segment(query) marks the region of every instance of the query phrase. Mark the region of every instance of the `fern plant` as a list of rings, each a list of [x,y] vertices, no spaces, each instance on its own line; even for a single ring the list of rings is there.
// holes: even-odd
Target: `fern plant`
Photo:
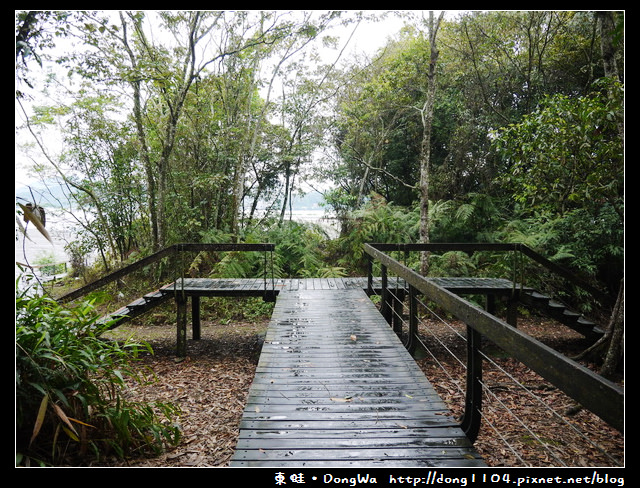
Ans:
[[[419,212],[417,208],[409,209],[387,202],[378,195],[361,209],[353,213],[350,219],[349,230],[339,239],[338,246],[343,257],[339,261],[339,265],[355,272],[362,272],[365,264],[364,257],[364,243],[408,243],[417,241],[419,222]]]
[[[275,244],[274,258],[275,262],[275,268],[280,277],[319,277],[322,270],[326,268],[325,256],[323,252],[327,236],[317,225],[292,221],[288,221],[278,226],[271,228],[267,234],[269,241]]]
[[[439,255],[432,255],[430,262],[430,274],[434,276],[463,277],[474,276],[476,267],[474,262],[466,253],[459,251],[450,251]]]

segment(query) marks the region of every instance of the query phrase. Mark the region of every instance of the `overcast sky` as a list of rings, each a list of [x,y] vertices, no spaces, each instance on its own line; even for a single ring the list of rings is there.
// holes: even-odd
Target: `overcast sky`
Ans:
[[[388,38],[397,34],[404,24],[404,20],[394,15],[388,15],[385,21],[373,23],[363,23],[359,25],[346,51],[347,56],[356,53],[363,53],[371,56],[380,48],[384,46]],[[33,181],[28,177],[25,167],[31,165],[31,160],[18,150],[17,145],[19,141],[25,141],[25,136],[19,135],[16,127],[15,177],[15,185],[17,189],[25,184],[29,184]],[[16,105],[16,126],[23,123],[23,117]],[[353,26],[341,30],[342,36],[347,36],[351,34]],[[411,11],[414,15],[419,16],[421,11]],[[372,11],[367,13],[381,13],[386,11]],[[38,152],[34,150],[34,155]],[[41,155],[38,160],[42,159]]]

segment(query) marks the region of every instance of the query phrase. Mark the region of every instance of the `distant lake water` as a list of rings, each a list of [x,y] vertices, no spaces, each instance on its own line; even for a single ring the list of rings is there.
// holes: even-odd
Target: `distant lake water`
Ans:
[[[15,239],[15,263],[23,263],[35,266],[45,263],[69,263],[69,257],[64,249],[67,243],[72,241],[74,236],[73,230],[74,226],[69,218],[61,212],[46,208],[46,228],[53,242],[49,242],[31,223],[27,227],[28,240],[23,236],[16,226]],[[320,225],[330,238],[338,237],[339,231],[336,220],[326,216],[324,210],[293,210],[291,219],[302,222],[315,223]],[[16,279],[20,273],[17,265],[15,269]]]
[[[330,239],[336,238],[339,234],[339,229],[337,219],[326,214],[324,210],[294,210],[291,216],[292,220],[301,222],[314,223],[318,224],[327,234]]]

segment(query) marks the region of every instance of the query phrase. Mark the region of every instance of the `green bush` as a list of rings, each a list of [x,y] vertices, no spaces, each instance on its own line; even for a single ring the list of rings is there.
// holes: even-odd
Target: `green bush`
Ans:
[[[106,326],[98,324],[92,304],[86,303],[71,309],[64,308],[52,299],[34,294],[33,289],[21,290],[16,289],[16,465],[79,465],[108,453],[123,457],[134,454],[159,453],[166,444],[177,444],[181,435],[171,419],[180,413],[175,406],[163,403],[141,404],[125,400],[123,393],[127,380],[141,382],[150,380],[147,376],[134,370],[130,365],[142,350],[150,350],[148,345],[130,342],[120,343],[101,339],[100,335]]]
[[[326,262],[324,250],[328,237],[320,227],[314,224],[294,221],[285,221],[280,225],[272,227],[267,233],[267,239],[275,244],[274,265],[276,276],[285,278],[298,277],[308,278],[317,277],[334,277],[343,275],[343,270],[338,267],[332,267]]]

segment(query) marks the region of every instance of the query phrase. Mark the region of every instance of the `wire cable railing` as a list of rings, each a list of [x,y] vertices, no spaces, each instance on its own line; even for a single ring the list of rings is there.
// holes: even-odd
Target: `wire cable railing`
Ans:
[[[477,306],[440,288],[373,246],[367,244],[366,251],[371,257],[369,272],[371,283],[374,273],[374,262],[383,285],[378,298],[381,311],[408,349],[417,359],[429,378],[434,367],[439,369],[438,377],[444,380],[433,386],[445,393],[453,412],[459,413],[461,425],[469,437],[477,446],[490,445],[490,451],[504,451],[505,463],[526,466],[571,466],[580,461],[573,445],[586,446],[595,462],[610,466],[619,466],[623,455],[593,441],[587,431],[558,412],[558,408],[547,404],[545,397],[547,393],[560,395],[565,403],[579,404],[610,424],[612,432],[618,435],[623,429],[624,392],[621,387],[601,377],[495,317],[480,311]],[[535,383],[533,388],[509,370],[515,361],[530,376],[524,376]],[[508,364],[486,351],[480,343],[491,345],[508,356]],[[526,418],[532,411],[541,418],[545,428],[537,432],[536,421]],[[507,419],[511,419],[508,432],[504,432]],[[567,387],[567,377],[574,385]],[[523,443],[529,444],[523,454]],[[443,315],[453,316],[452,321]],[[589,397],[595,400],[584,402]]]
[[[527,460],[509,440],[501,434],[500,430],[492,420],[508,416],[519,429],[521,436],[525,436],[545,453],[549,463],[555,466],[569,466],[570,462],[564,452],[542,434],[536,431],[536,427],[522,418],[516,403],[516,408],[509,405],[494,392],[495,384],[500,385],[499,389],[514,395],[514,390],[523,399],[522,403],[529,401],[528,409],[537,408],[544,419],[546,430],[553,422],[558,437],[562,437],[565,445],[568,437],[576,439],[572,444],[580,443],[588,446],[597,452],[597,458],[612,466],[621,466],[621,461],[591,439],[590,435],[549,406],[545,400],[512,372],[504,367],[490,354],[480,351],[484,364],[484,378],[489,371],[502,379],[493,378],[492,383],[484,379],[480,382],[485,399],[482,413],[482,424],[487,426],[487,433],[483,434],[484,439],[496,436],[500,444],[510,451],[513,458],[522,466],[531,466],[531,460]],[[465,392],[464,387],[450,370],[450,362],[440,360],[427,343],[431,340],[438,347],[450,356],[455,366],[466,373],[466,364],[464,359],[435,331],[435,327],[424,325],[425,319],[423,318],[417,339],[421,350],[428,354],[428,360],[442,370],[443,374],[455,388],[459,399],[464,399]],[[424,316],[428,316],[445,328],[451,331],[451,336],[460,343],[466,344],[467,338],[435,309],[422,300],[418,300]],[[545,391],[555,390],[552,386],[538,379]]]

